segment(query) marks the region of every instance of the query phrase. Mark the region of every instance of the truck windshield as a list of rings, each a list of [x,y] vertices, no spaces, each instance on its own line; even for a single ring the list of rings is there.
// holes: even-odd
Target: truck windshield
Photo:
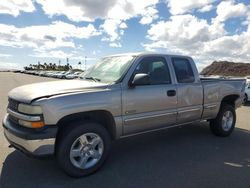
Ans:
[[[94,65],[85,71],[80,77],[81,79],[85,79],[92,80],[97,82],[112,83],[117,81],[125,74],[129,67],[134,57],[129,55],[125,55],[123,56],[116,56],[106,57],[101,59]]]

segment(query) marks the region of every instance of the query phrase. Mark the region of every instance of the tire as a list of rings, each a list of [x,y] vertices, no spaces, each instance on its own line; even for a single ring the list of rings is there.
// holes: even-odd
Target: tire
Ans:
[[[210,121],[210,129],[213,134],[217,136],[224,137],[229,136],[232,132],[234,130],[236,119],[236,115],[234,107],[233,107],[230,105],[226,104],[222,104],[219,112],[216,118]]]
[[[83,122],[77,122],[67,126],[67,128],[60,133],[56,146],[56,158],[59,165],[64,171],[69,176],[77,178],[86,176],[91,174],[95,172],[102,167],[109,153],[111,146],[111,138],[107,130],[101,125],[97,123],[91,122],[81,123]],[[82,163],[81,161],[86,161]]]

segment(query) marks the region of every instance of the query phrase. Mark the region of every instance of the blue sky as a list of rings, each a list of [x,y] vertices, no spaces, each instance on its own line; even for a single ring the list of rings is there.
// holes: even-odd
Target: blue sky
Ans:
[[[225,60],[241,62],[249,62],[250,54],[250,29],[249,25],[250,21],[250,5],[248,0],[186,0],[181,2],[174,0],[146,0],[142,1],[128,0],[108,0],[104,1],[96,0],[87,0],[83,1],[75,0],[2,0],[0,7],[0,68],[21,68],[24,66],[37,63],[39,61],[42,63],[58,63],[60,59],[62,64],[66,64],[66,59],[68,56],[70,64],[76,67],[79,61],[83,62],[86,55],[88,67],[92,64],[100,57],[112,54],[119,53],[145,51],[151,51],[190,55],[193,56],[200,70],[214,60]]]

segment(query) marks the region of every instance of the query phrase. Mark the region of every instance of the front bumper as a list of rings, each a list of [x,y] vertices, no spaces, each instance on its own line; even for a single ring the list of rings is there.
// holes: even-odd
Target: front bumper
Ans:
[[[22,127],[11,122],[8,118],[8,113],[3,120],[4,134],[10,145],[26,154],[30,156],[38,157],[41,156],[45,156],[54,154],[55,142],[56,135],[57,131],[57,127],[55,126],[49,126],[42,129],[36,130],[31,129]]]

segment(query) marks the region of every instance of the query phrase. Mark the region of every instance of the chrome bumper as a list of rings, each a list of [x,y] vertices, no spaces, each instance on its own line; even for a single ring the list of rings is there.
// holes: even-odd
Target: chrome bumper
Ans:
[[[23,138],[20,137],[15,134],[13,134],[13,129],[11,132],[12,127],[13,127],[12,123],[8,120],[8,115],[4,118],[3,122],[4,134],[7,140],[10,144],[10,145],[28,155],[33,156],[38,156],[36,157],[50,155],[54,154],[55,142],[55,138],[43,138],[45,139],[38,138],[40,137],[34,139],[34,138],[29,139]]]
[[[54,153],[54,148],[55,140],[54,138],[39,140],[26,140],[18,137],[12,134],[6,129],[4,129],[4,134],[10,145],[17,149],[22,151],[22,152],[36,156],[51,155]]]

